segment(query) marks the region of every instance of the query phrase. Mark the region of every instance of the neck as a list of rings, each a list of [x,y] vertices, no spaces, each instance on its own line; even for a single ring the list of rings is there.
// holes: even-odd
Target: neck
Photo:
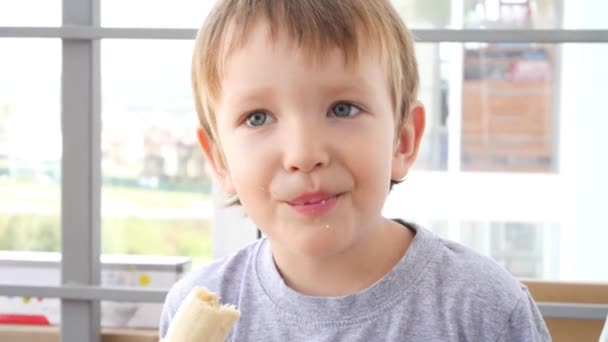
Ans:
[[[389,220],[383,219],[382,223],[370,230],[369,234],[360,237],[357,242],[346,250],[334,255],[323,257],[318,257],[273,250],[273,255],[278,269],[286,284],[291,288],[303,295],[332,297],[348,295],[368,288],[381,279],[401,260],[413,237],[412,232],[398,223]]]

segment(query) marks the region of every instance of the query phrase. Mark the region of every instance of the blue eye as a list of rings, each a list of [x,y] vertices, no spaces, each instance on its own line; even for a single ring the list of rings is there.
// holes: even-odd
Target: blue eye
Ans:
[[[331,110],[332,114],[336,116],[337,117],[351,117],[359,113],[360,109],[355,106],[354,105],[347,102],[340,102],[332,106]]]
[[[268,120],[268,114],[264,112],[253,112],[247,116],[246,121],[247,125],[253,127],[261,126],[265,124]]]

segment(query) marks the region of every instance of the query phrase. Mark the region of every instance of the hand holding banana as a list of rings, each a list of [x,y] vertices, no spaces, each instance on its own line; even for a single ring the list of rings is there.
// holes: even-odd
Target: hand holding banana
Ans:
[[[240,313],[233,305],[220,305],[218,296],[204,288],[197,287],[192,289],[187,297],[181,305],[170,325],[165,338],[160,342],[224,342],[231,330],[234,324],[240,318]]]

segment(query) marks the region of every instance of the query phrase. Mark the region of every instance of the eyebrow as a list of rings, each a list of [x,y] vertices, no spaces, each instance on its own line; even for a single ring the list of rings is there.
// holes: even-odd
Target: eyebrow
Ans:
[[[233,105],[237,105],[241,106],[249,104],[262,102],[272,98],[276,96],[274,91],[272,87],[266,87],[252,87],[244,88],[235,92],[234,91],[226,94],[226,102]]]
[[[259,87],[244,87],[236,91],[233,91],[225,95],[226,103],[240,107],[244,107],[253,106],[276,99],[277,95],[276,90],[273,86],[261,86]],[[319,83],[315,84],[319,93],[328,96],[342,96],[346,94],[354,94],[358,96],[374,93],[374,89],[365,78],[345,78],[345,79],[332,82]]]
[[[371,92],[372,88],[364,79],[357,79],[353,82],[349,82],[347,85],[346,82],[339,82],[332,84],[321,85],[320,89],[321,89],[324,94],[340,94],[347,93],[366,94]]]

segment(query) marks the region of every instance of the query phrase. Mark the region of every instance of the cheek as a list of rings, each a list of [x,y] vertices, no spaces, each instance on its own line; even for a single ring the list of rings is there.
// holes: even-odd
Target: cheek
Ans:
[[[361,190],[356,195],[359,202],[363,203],[372,210],[377,210],[379,206],[381,208],[388,193],[391,176],[392,154],[393,148],[392,135],[388,134],[381,134],[386,130],[382,129],[369,131],[365,138],[355,139],[350,139],[349,149],[350,171],[353,175],[358,188]]]
[[[264,146],[254,139],[245,139],[242,137],[232,137],[225,140],[224,147],[224,151],[231,180],[239,196],[243,201],[247,198],[256,196],[267,188],[272,175],[271,164],[272,153]]]
[[[351,151],[351,159],[357,162],[362,170],[368,170],[368,172],[381,172],[375,177],[370,178],[379,178],[390,177],[390,173],[387,173],[390,169],[393,151],[393,134],[386,134],[392,130],[392,126],[384,120],[369,121],[365,127],[360,127],[354,132],[354,136],[347,138],[345,137],[343,141],[347,141]]]
[[[246,216],[252,220],[259,227],[270,227],[271,223],[270,219],[273,213],[273,207],[268,205],[269,195],[268,191],[273,175],[271,151],[261,145],[259,141],[255,142],[250,141],[246,142],[231,140],[224,149],[233,186],[245,212]],[[267,234],[270,232],[263,230]]]

